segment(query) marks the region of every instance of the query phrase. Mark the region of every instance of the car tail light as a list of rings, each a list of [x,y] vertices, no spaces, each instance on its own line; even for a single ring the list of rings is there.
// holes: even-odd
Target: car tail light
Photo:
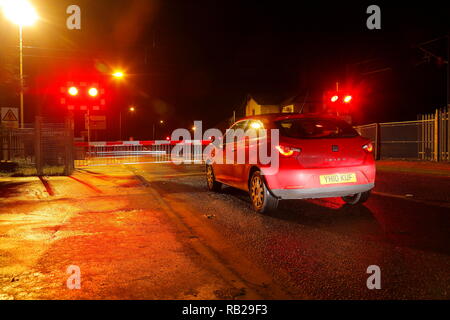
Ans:
[[[373,152],[373,147],[372,142],[371,144],[370,142],[366,144],[362,147],[366,152],[371,153]]]
[[[294,153],[298,153],[302,150],[298,148],[294,148],[287,146],[279,145],[275,147],[281,155],[288,157],[294,155]]]

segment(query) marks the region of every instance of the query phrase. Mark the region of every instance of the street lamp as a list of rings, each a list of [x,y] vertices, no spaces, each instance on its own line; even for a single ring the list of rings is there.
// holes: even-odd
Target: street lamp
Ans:
[[[113,74],[112,72],[112,76],[115,78],[120,79],[124,77],[124,72],[123,72],[119,70],[116,71],[115,70]]]
[[[151,139],[155,140],[155,121],[153,124],[153,138]],[[164,124],[164,122],[165,121],[161,120],[159,122],[160,125]]]
[[[24,91],[23,68],[23,43],[22,30],[24,26],[31,26],[38,20],[38,16],[35,9],[33,7],[28,1],[24,0],[5,0],[0,3],[2,5],[4,14],[6,18],[15,24],[19,26],[19,43],[20,69],[20,127],[23,128],[24,126],[24,103],[23,99]]]
[[[119,140],[122,140],[122,112],[120,109],[119,114]],[[128,110],[130,113],[134,113],[136,111],[136,107],[134,105],[130,105],[128,108]]]

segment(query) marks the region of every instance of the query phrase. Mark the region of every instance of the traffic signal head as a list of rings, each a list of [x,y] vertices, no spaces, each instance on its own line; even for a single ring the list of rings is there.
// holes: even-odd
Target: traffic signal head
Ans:
[[[352,96],[348,94],[337,94],[337,93],[331,95],[330,100],[333,103],[346,103],[346,104],[351,102],[352,100]]]
[[[68,110],[98,110],[102,109],[106,105],[104,96],[105,90],[100,87],[98,83],[78,82],[67,82],[66,85],[61,87],[61,92],[60,105],[67,107]]]
[[[354,91],[347,90],[337,91],[333,90],[331,91],[327,91],[324,95],[323,101],[324,109],[330,112],[337,112],[341,114],[350,113],[352,108],[355,106],[355,98],[352,93]]]

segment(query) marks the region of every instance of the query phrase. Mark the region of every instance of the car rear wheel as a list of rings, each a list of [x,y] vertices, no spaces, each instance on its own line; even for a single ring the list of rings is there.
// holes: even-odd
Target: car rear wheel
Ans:
[[[211,165],[207,165],[206,168],[206,172],[207,184],[208,190],[212,191],[217,192],[221,191],[222,185],[222,183],[216,181],[213,169]]]
[[[343,201],[351,205],[357,205],[363,203],[367,201],[370,195],[370,191],[368,191],[366,192],[358,193],[356,194],[342,197]]]
[[[250,181],[249,188],[249,192],[253,207],[255,211],[262,213],[271,211],[276,209],[278,205],[278,199],[273,196],[270,192],[265,183],[260,171],[255,171],[252,176]]]

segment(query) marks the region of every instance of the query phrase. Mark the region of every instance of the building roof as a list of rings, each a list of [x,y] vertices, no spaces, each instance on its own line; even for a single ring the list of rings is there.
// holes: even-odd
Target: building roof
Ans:
[[[260,105],[274,105],[283,106],[295,103],[301,103],[305,102],[308,98],[308,94],[307,90],[302,92],[298,92],[294,94],[291,93],[290,95],[286,94],[283,95],[270,93],[252,93],[247,95],[247,101],[252,98]]]
[[[247,102],[252,98],[260,105],[280,105],[285,98],[271,93],[253,93],[247,95]]]

